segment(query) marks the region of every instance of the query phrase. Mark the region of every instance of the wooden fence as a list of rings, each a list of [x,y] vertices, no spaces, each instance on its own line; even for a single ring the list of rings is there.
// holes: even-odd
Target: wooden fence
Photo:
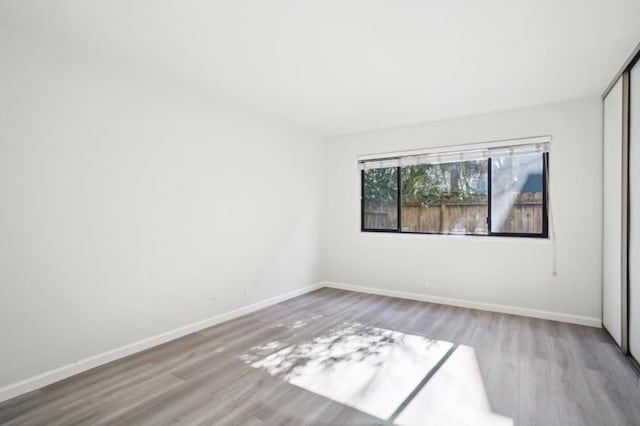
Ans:
[[[486,220],[488,212],[487,197],[477,197],[462,201],[449,199],[437,205],[428,206],[416,205],[403,205],[402,210],[402,227],[404,231],[434,233],[487,234],[487,225]],[[543,210],[541,193],[521,194],[508,202],[508,213],[500,229],[503,232],[540,233],[542,229],[542,218]],[[366,228],[375,229],[396,229],[397,223],[396,204],[384,206],[366,206],[364,220]]]

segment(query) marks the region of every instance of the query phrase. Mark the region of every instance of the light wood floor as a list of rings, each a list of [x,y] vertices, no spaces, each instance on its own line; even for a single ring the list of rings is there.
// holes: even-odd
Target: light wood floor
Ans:
[[[487,395],[493,411],[511,418],[519,425],[640,425],[640,391],[637,377],[602,330],[563,323],[330,289],[321,289],[92,370],[0,404],[0,423],[23,425],[42,424],[250,424],[381,424],[382,420],[291,384],[243,361],[240,357],[252,348],[275,341],[285,345],[300,343],[324,334],[343,322],[355,322],[456,343],[474,348]],[[262,355],[268,355],[270,349],[262,347]]]

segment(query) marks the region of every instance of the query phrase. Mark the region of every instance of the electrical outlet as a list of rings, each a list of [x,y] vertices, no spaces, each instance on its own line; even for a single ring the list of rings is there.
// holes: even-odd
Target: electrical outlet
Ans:
[[[423,280],[423,286],[429,286],[429,281],[427,277],[424,277]]]
[[[209,306],[214,306],[216,302],[217,299],[214,297],[210,297],[209,300]]]

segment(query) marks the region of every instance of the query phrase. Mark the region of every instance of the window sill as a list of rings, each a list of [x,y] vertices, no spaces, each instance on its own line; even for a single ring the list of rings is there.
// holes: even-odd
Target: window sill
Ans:
[[[550,237],[545,238],[541,237],[517,237],[486,235],[475,235],[471,234],[467,235],[445,234],[412,233],[404,232],[367,231],[366,231],[359,230],[360,237],[371,238],[402,238],[406,239],[421,238],[441,240],[454,240],[485,243],[506,243],[511,244],[515,243],[524,244],[549,245],[553,244],[554,240]]]

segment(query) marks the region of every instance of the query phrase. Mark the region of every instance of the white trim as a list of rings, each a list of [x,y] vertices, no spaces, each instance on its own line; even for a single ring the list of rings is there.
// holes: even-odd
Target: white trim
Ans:
[[[0,388],[0,402],[10,399],[96,367],[153,347],[158,345],[275,304],[288,299],[325,287],[435,303],[510,314],[558,321],[601,328],[601,319],[554,312],[480,302],[392,290],[369,287],[333,282],[320,282],[284,294],[267,299],[150,337],[103,353],[92,356],[24,380]]]
[[[471,242],[475,242],[483,244],[492,244],[490,243],[505,244],[552,245],[555,241],[551,236],[547,238],[533,237],[510,237],[490,235],[466,234],[432,234],[415,232],[386,232],[364,231],[358,228],[355,232],[361,237],[365,238],[380,239],[388,238],[423,239],[445,240]]]
[[[348,284],[335,282],[325,282],[323,286],[327,287],[358,292],[414,300],[481,310],[551,320],[594,327],[601,328],[602,322],[600,318],[581,316],[569,314],[503,305],[430,295],[369,287]]]
[[[322,288],[324,283],[316,283],[290,292],[267,299],[245,306],[190,324],[147,338],[75,362],[0,388],[0,402],[10,399],[96,367],[150,348],[192,333],[278,303],[285,300]]]

